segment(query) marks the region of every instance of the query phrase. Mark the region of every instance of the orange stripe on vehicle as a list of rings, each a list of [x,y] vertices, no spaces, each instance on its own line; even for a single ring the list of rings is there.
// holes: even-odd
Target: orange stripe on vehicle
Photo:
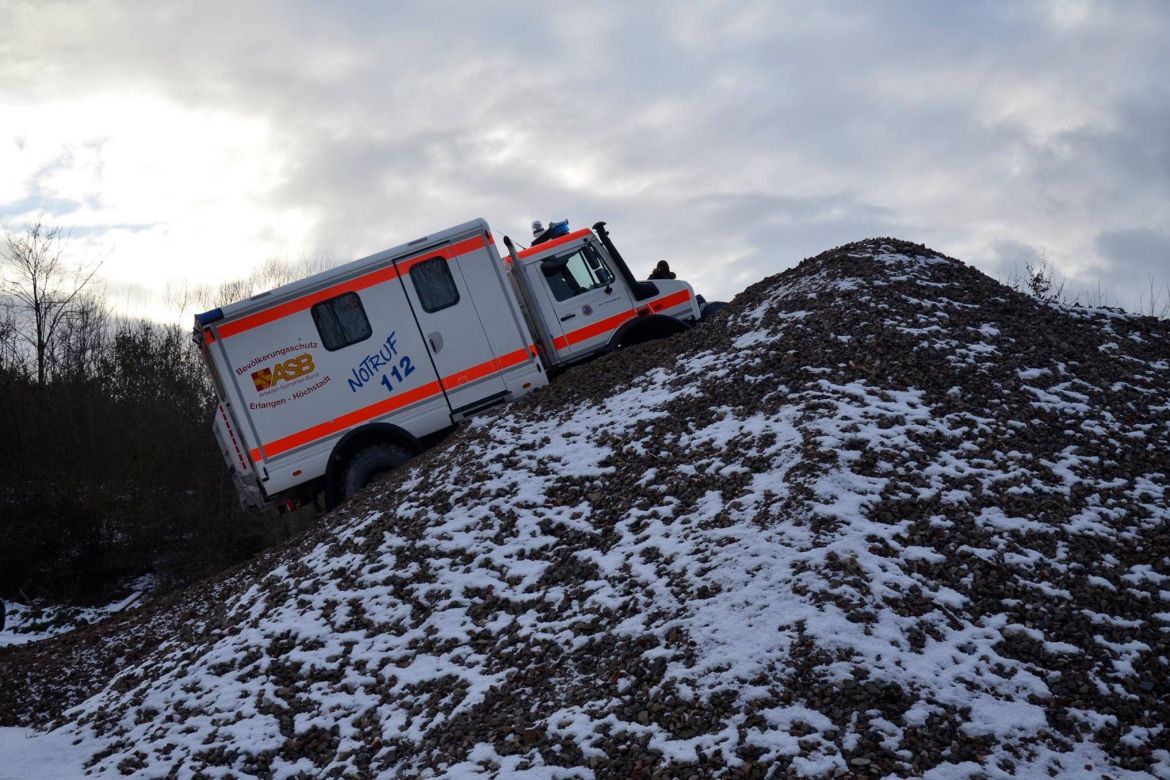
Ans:
[[[498,362],[501,370],[503,370],[522,363],[532,359],[535,345],[530,345],[527,347],[519,349],[498,358]]]
[[[476,236],[433,251],[428,251],[410,259],[396,261],[399,275],[407,273],[413,266],[425,261],[440,257],[451,261],[462,255],[481,250],[485,247],[483,236]]]
[[[643,316],[648,313],[663,311],[691,300],[691,293],[685,289],[650,302],[647,306],[621,313],[553,339],[554,348],[559,351],[571,345],[587,340],[616,329],[627,321],[637,316]]]
[[[439,394],[441,389],[438,382],[431,382],[417,388],[399,393],[375,403],[330,420],[268,443],[263,446],[263,454],[267,459],[287,451],[344,430],[372,418],[381,416]]]
[[[506,369],[531,359],[528,347],[526,347],[493,359],[445,377],[442,381],[445,389],[454,389],[461,385],[501,372]]]
[[[253,462],[259,462],[262,456],[268,458],[328,436],[373,418],[382,416],[397,409],[438,395],[442,388],[452,388],[496,373],[530,359],[527,347],[493,359],[443,378],[442,383],[432,382],[419,388],[403,392],[378,402],[354,411],[328,422],[319,424],[266,444],[251,451]]]
[[[493,360],[474,366],[443,378],[442,382],[444,389],[456,389],[460,386],[497,373],[501,370],[496,360]]]
[[[219,329],[221,338],[227,338],[277,320],[311,307],[317,303],[342,294],[358,290],[396,278],[399,274],[393,265],[374,272],[318,291],[221,325]]]
[[[586,228],[575,231],[564,236],[559,237],[521,251],[517,255],[520,259],[540,253],[575,240],[583,238],[592,234],[590,229]]]
[[[554,347],[558,350],[564,349],[568,346],[587,340],[616,329],[625,322],[637,316],[633,309],[621,313],[568,333],[563,336],[554,339]]]
[[[658,312],[678,305],[686,302],[691,299],[691,295],[689,291],[685,289],[672,294],[650,302],[648,308],[653,312]]]
[[[450,260],[462,255],[481,250],[484,246],[482,236],[478,236],[432,251],[428,251],[416,257],[400,261],[395,264],[266,309],[219,326],[219,338],[226,338],[302,311],[320,302],[348,292],[356,291],[391,280],[408,271],[415,264],[438,256]]]

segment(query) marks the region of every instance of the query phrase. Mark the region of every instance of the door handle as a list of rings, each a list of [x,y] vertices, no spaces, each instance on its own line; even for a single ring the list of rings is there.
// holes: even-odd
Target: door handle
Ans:
[[[560,318],[560,322],[561,320],[563,322],[576,316],[576,314],[575,313],[571,313]]]
[[[443,339],[441,333],[437,332],[433,332],[427,335],[427,339],[433,353],[437,354],[443,348]]]

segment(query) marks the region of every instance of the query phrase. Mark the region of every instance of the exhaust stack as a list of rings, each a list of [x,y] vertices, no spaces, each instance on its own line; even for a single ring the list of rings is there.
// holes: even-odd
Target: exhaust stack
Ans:
[[[604,220],[593,224],[593,229],[597,234],[630,288],[635,300],[640,301],[656,296],[659,288],[651,282],[636,280],[620,253],[610,238]]]

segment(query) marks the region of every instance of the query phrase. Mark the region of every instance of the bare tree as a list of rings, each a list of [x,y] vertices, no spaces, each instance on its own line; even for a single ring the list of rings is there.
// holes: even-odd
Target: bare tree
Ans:
[[[62,380],[76,382],[94,379],[100,374],[100,363],[110,343],[115,320],[113,314],[106,304],[100,285],[93,289],[89,289],[75,299],[70,316],[65,317],[51,347],[52,377],[54,381]]]
[[[168,301],[173,303],[183,312],[189,307],[212,308],[245,299],[258,292],[273,289],[334,267],[337,264],[322,254],[313,257],[305,256],[296,261],[287,261],[276,258],[269,258],[247,276],[214,285],[202,285],[191,288],[184,287],[168,290]]]
[[[60,228],[38,222],[20,232],[4,231],[3,245],[0,249],[0,293],[9,298],[17,311],[17,335],[33,351],[38,385],[44,386],[54,337],[64,321],[72,315],[78,297],[97,272],[100,263],[85,267],[71,268],[62,261],[63,238]]]
[[[1138,314],[1164,319],[1170,316],[1170,284],[1167,284],[1163,292],[1159,291],[1152,276],[1148,282],[1148,289],[1139,294],[1136,310]]]
[[[23,367],[20,356],[19,340],[17,334],[16,314],[13,306],[6,296],[0,295],[0,373],[7,372],[14,372],[19,373]]]
[[[1058,279],[1055,266],[1047,257],[1046,251],[1041,250],[1037,263],[1027,262],[1025,266],[1025,273],[1022,283],[1014,271],[1008,283],[1015,289],[1028,293],[1041,300],[1071,305],[1073,301],[1066,291],[1066,284],[1064,280]]]
[[[1102,282],[1100,276],[1095,276],[1091,284],[1086,284],[1084,290],[1084,305],[1095,308],[1103,308],[1109,306],[1109,295]]]

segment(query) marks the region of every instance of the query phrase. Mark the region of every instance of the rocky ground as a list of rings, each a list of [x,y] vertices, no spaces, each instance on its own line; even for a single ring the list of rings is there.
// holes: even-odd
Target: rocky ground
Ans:
[[[545,390],[471,426],[324,521],[304,538],[223,577],[84,631],[0,652],[0,725],[38,724],[79,740],[95,773],[186,776],[853,777],[1170,777],[1170,501],[1170,323],[1040,302],[919,245],[879,238],[830,251],[750,287],[715,321],[681,337],[622,352],[573,369]]]

